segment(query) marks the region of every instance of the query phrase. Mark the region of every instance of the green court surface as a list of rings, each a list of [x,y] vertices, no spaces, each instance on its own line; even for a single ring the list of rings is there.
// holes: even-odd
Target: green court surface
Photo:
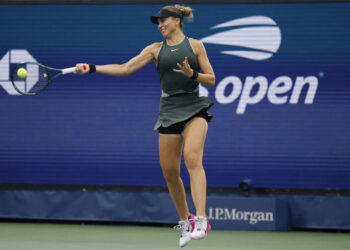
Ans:
[[[17,222],[11,223],[0,222],[0,250],[140,250],[158,250],[181,249],[178,245],[178,232],[170,227],[117,225],[98,225],[31,223],[21,223]],[[346,233],[312,232],[269,232],[233,231],[213,230],[208,235],[207,239],[198,241],[193,240],[183,249],[201,249],[205,250],[210,249],[221,250],[225,249],[240,250],[334,250],[346,250],[350,249],[350,234]]]

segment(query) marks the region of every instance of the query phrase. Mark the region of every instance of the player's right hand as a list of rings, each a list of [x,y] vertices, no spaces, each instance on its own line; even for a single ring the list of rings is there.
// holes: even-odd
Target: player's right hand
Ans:
[[[76,64],[76,67],[74,71],[74,74],[78,74],[81,75],[85,74],[89,72],[89,64],[83,63],[78,63],[80,64]]]

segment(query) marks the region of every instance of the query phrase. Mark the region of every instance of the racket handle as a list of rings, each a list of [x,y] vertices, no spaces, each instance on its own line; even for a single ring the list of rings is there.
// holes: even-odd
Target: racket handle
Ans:
[[[66,74],[73,73],[76,67],[70,67],[72,68],[68,68],[62,69],[62,74]]]

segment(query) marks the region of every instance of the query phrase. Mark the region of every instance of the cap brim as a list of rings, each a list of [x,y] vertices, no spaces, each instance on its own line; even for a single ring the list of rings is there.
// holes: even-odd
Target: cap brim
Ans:
[[[151,22],[155,24],[158,24],[158,18],[166,18],[170,16],[177,17],[175,18],[180,18],[182,21],[182,16],[179,15],[179,14],[166,10],[162,9],[159,13],[150,17]]]
[[[164,15],[160,14],[156,14],[158,15],[151,16],[150,19],[152,23],[157,24],[158,24],[158,18],[165,18],[170,16],[171,15],[166,15],[162,14]]]

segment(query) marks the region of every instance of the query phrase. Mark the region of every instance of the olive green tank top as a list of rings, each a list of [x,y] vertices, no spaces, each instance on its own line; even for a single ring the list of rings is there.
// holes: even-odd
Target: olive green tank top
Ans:
[[[178,69],[177,63],[182,65],[185,58],[187,56],[190,67],[198,72],[200,70],[197,58],[188,38],[184,36],[184,39],[179,43],[175,45],[168,45],[166,41],[163,42],[157,57],[157,70],[159,75],[162,91],[162,96],[160,101],[159,114],[158,120],[154,129],[158,129],[160,126],[167,127],[175,123],[186,120],[199,112],[207,110],[213,105],[207,97],[199,97],[199,83],[180,73],[173,71],[173,69]]]
[[[173,71],[173,69],[179,69],[177,63],[182,64],[186,56],[187,56],[189,64],[193,70],[199,71],[199,67],[196,56],[193,50],[189,40],[186,36],[180,43],[174,45],[168,45],[166,41],[163,42],[157,58],[157,70],[159,75],[162,91],[163,97],[166,96],[183,93],[191,93],[198,92],[198,82],[191,79],[180,73]]]

